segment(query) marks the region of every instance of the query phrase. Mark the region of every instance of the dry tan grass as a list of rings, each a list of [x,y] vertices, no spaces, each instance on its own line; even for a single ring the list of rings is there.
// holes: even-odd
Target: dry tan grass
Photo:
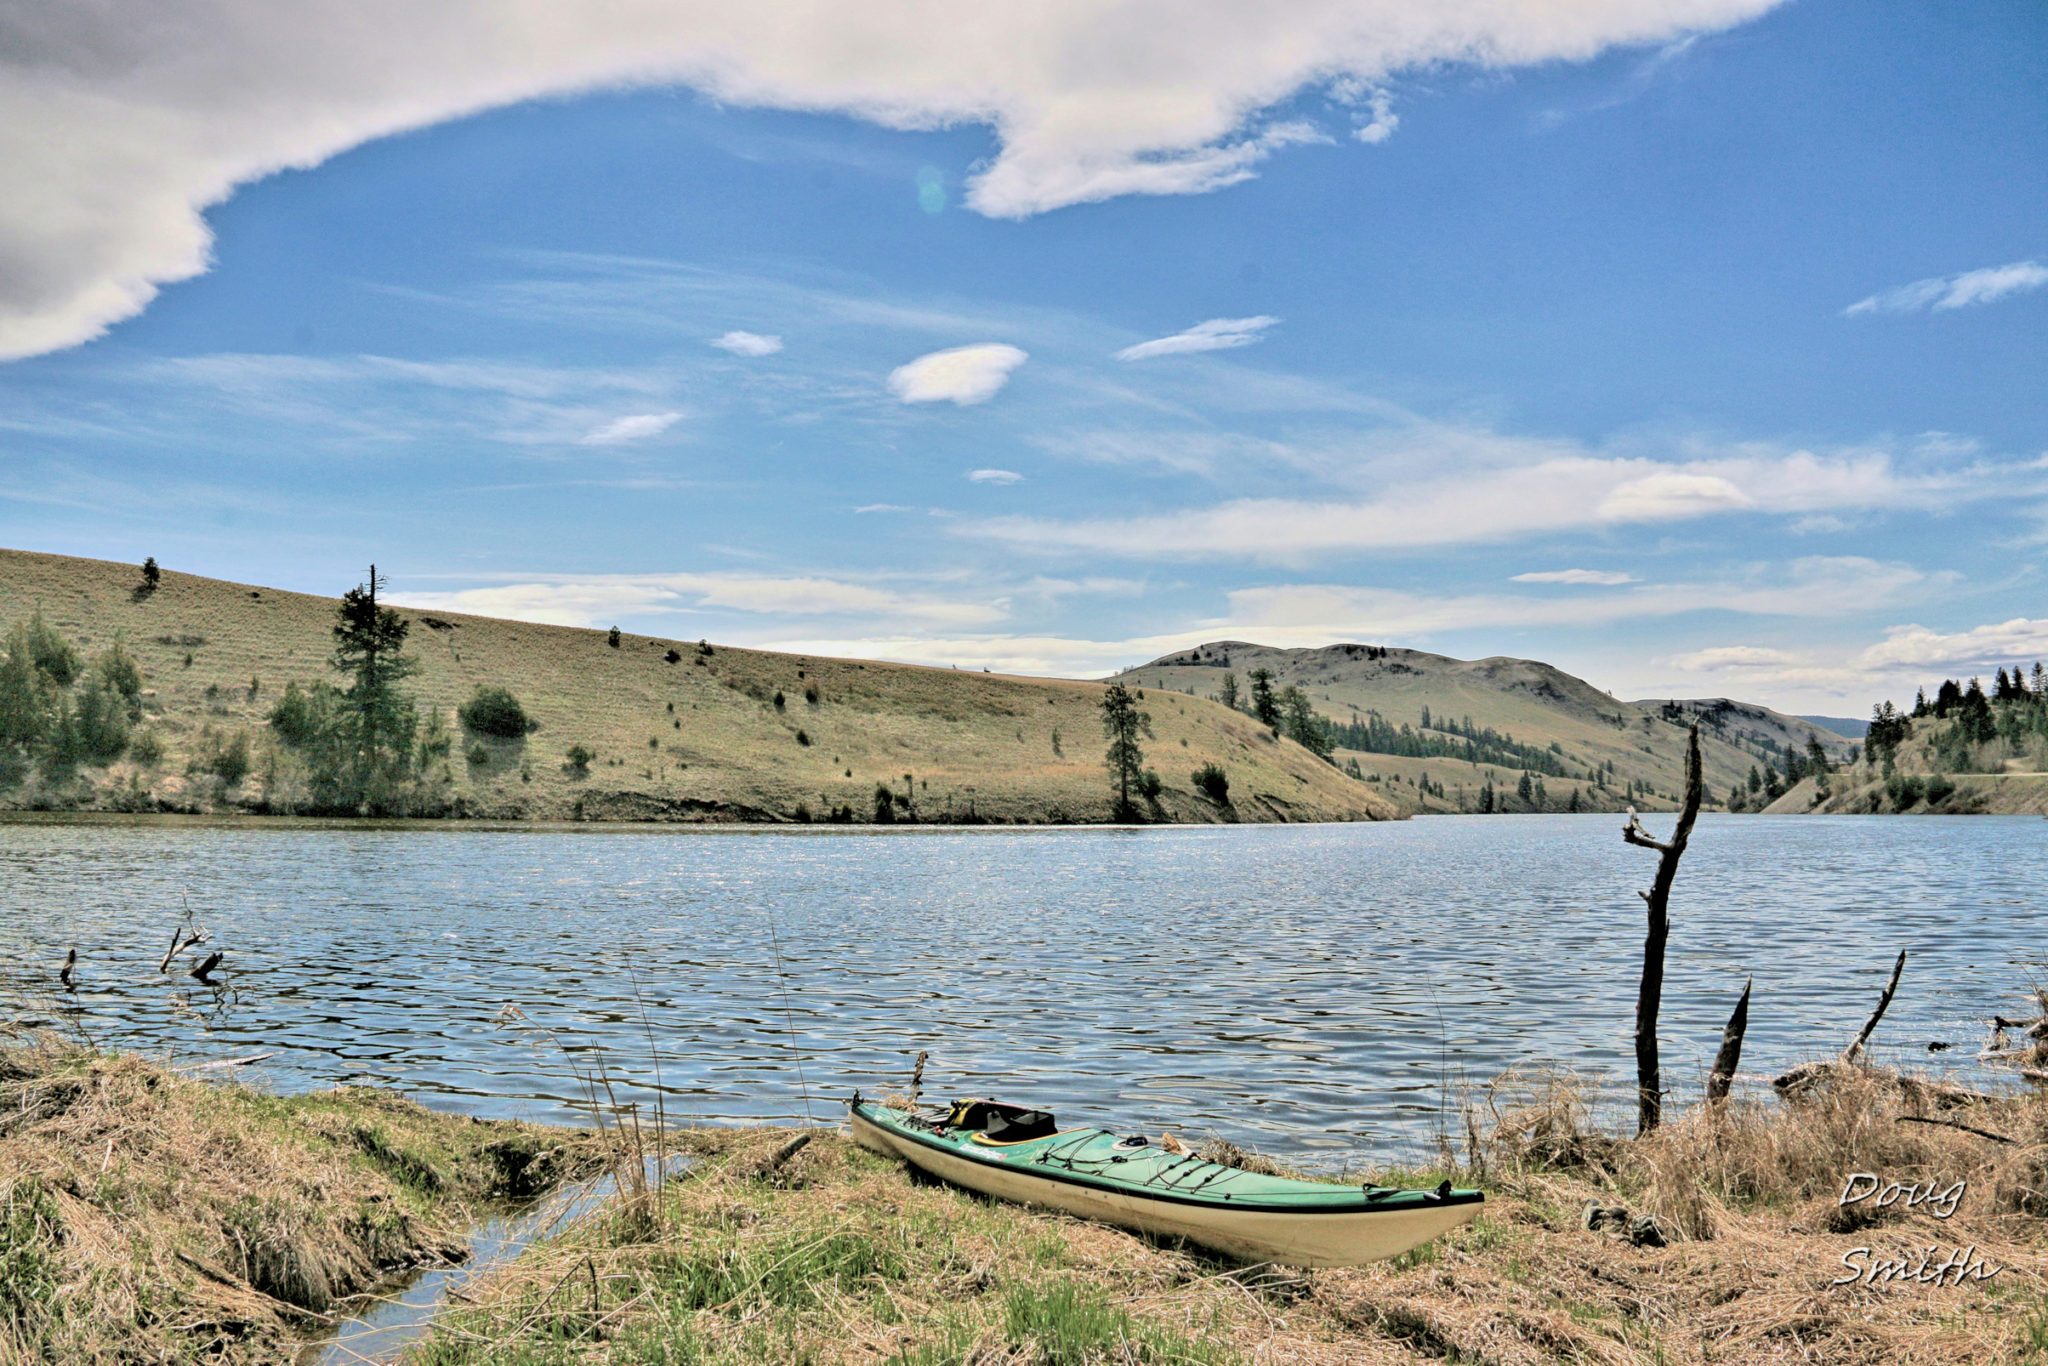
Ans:
[[[1647,1140],[1619,1140],[1590,1130],[1571,1086],[1553,1079],[1506,1084],[1492,1099],[1463,1179],[1482,1169],[1490,1205],[1478,1222],[1393,1263],[1307,1273],[1243,1267],[1101,1226],[913,1182],[902,1169],[835,1139],[816,1139],[781,1173],[763,1177],[760,1161],[786,1134],[757,1131],[704,1135],[704,1164],[665,1193],[654,1236],[622,1242],[599,1220],[536,1252],[485,1290],[482,1304],[448,1322],[423,1360],[435,1363],[810,1360],[822,1362],[1233,1361],[1267,1363],[1751,1363],[2015,1363],[2048,1358],[2048,1230],[2040,1220],[2048,1102],[2028,1096],[1972,1107],[1971,1122],[2015,1140],[2003,1145],[1946,1127],[1896,1123],[1915,1108],[1894,1078],[1847,1072],[1795,1105],[1770,1099],[1687,1113]],[[1886,1256],[1929,1245],[1973,1245],[1998,1275],[1961,1284],[1834,1284],[1857,1247]],[[1130,1324],[1064,1356],[1015,1315],[1017,1301],[1040,1303],[1074,1285]],[[1905,1182],[1966,1183],[1952,1216],[1839,1204],[1844,1181],[1858,1170]],[[1667,1247],[1639,1246],[1581,1225],[1586,1200],[1656,1216],[1672,1235]],[[727,1276],[705,1290],[707,1266]]]
[[[455,1254],[476,1210],[492,1199],[532,1193],[601,1161],[589,1135],[439,1116],[383,1092],[351,1089],[288,1099],[43,1039],[0,1045],[0,1360],[278,1362],[344,1298],[378,1284],[395,1271]]]
[[[419,672],[410,687],[456,735],[446,769],[447,792],[470,815],[512,819],[785,820],[804,807],[817,820],[840,805],[869,820],[878,782],[912,798],[920,820],[1088,821],[1108,819],[1112,804],[1101,761],[1100,685],[729,649],[627,634],[613,650],[602,632],[407,609]],[[138,595],[133,566],[0,550],[0,629],[38,610],[91,654],[121,639],[142,665],[150,729],[164,741],[165,759],[145,769],[124,761],[86,785],[0,793],[0,804],[290,810],[303,792],[288,763],[272,764],[265,718],[288,682],[326,679],[335,600],[165,572],[157,592]],[[1144,746],[1164,785],[1158,815],[1175,821],[1390,818],[1394,805],[1288,741],[1211,702],[1154,693],[1146,701],[1156,734]],[[510,687],[542,728],[522,741],[482,741],[483,763],[470,764],[454,711],[479,684]],[[255,771],[234,792],[184,770],[207,731],[247,730],[257,741]],[[1232,806],[1221,810],[1193,791],[1191,773],[1208,761],[1228,771]],[[597,752],[586,774],[569,771],[563,757],[576,744]]]

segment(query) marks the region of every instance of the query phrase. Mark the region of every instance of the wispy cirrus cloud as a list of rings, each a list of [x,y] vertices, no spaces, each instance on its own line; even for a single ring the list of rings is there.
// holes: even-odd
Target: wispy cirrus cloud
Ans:
[[[999,468],[977,468],[967,472],[964,477],[971,482],[1002,486],[1015,484],[1021,482],[1025,476],[1017,472]]]
[[[579,443],[588,446],[614,446],[630,444],[658,436],[666,432],[682,419],[684,414],[674,411],[623,415],[592,429],[581,438]]]
[[[1286,584],[1230,592],[1230,625],[1256,634],[1261,643],[1310,644],[1346,639],[1402,639],[1465,630],[1536,626],[1584,626],[1712,612],[1791,617],[1829,617],[1879,601],[1897,601],[1949,580],[1906,564],[1853,557],[1806,557],[1782,566],[1761,566],[1691,581],[1642,584],[1609,594],[1571,596],[1516,594],[1436,594],[1338,584]]]
[[[985,403],[1007,384],[1013,372],[1028,360],[1028,353],[1018,347],[1000,343],[982,343],[928,353],[894,369],[888,377],[888,390],[905,404],[948,402],[963,406]]]
[[[1237,348],[1253,344],[1262,339],[1264,332],[1281,321],[1278,317],[1261,315],[1244,318],[1218,318],[1199,323],[1181,332],[1126,347],[1115,353],[1118,360],[1131,362],[1167,355],[1194,353]]]
[[[1557,584],[1614,586],[1636,582],[1635,576],[1619,571],[1601,571],[1579,568],[1561,570],[1524,572],[1511,576],[1511,581],[1521,583],[1553,583]]]
[[[1844,308],[1844,316],[1916,313],[1926,311],[1945,311],[1987,304],[2048,286],[2048,267],[2032,259],[1918,280],[1873,294]]]
[[[856,617],[875,622],[915,623],[926,628],[971,628],[1003,620],[1009,613],[1002,601],[940,592],[908,592],[888,584],[820,574],[684,573],[656,574],[541,574],[505,577],[503,581],[452,590],[394,592],[392,600],[403,605],[563,625],[596,626],[636,615],[669,615],[710,611],[755,616],[810,617]]]
[[[1688,582],[1649,584],[1595,597],[1542,597],[1526,594],[1436,594],[1349,584],[1285,584],[1230,590],[1220,614],[1193,618],[1173,630],[1118,638],[988,631],[772,637],[774,649],[1074,677],[1097,676],[1200,643],[1222,639],[1242,639],[1285,648],[1316,647],[1339,641],[1410,642],[1450,633],[1536,626],[1584,626],[1719,613],[1807,620],[1836,617],[1876,598],[1897,601],[1949,588],[1950,576],[1861,557],[1811,557],[1781,566],[1749,566]]]
[[[1001,517],[964,522],[957,533],[1045,551],[1162,559],[1237,559],[1296,565],[1335,555],[1507,542],[1546,533],[1679,523],[1736,512],[1796,515],[1836,510],[1936,509],[1987,495],[2000,486],[1994,475],[2019,478],[2025,492],[2031,466],[1986,464],[1902,466],[1888,451],[1860,449],[1823,453],[1750,444],[1688,458],[1667,459],[1601,454],[1554,442],[1498,439],[1474,443],[1472,460],[1423,459],[1416,449],[1402,465],[1448,468],[1455,472],[1418,478],[1390,472],[1368,496],[1240,498],[1204,507],[1117,518]]]

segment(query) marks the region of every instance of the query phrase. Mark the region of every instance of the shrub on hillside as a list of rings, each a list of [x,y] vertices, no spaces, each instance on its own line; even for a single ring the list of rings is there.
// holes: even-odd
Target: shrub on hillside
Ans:
[[[1226,771],[1211,761],[1193,772],[1192,781],[1195,787],[1213,801],[1219,804],[1228,804],[1229,782]]]
[[[1140,776],[1136,784],[1136,789],[1141,797],[1148,799],[1156,799],[1163,789],[1163,783],[1155,770],[1147,769]]]
[[[78,653],[60,633],[46,623],[38,611],[31,616],[27,629],[27,638],[30,654],[36,667],[58,686],[68,686],[78,675],[82,667]]]
[[[303,747],[311,744],[325,732],[332,710],[331,700],[332,688],[318,683],[308,692],[295,682],[290,684],[268,716],[273,732],[289,745]]]
[[[140,719],[141,707],[142,677],[138,664],[118,641],[96,661],[96,671],[99,678],[106,686],[121,697],[128,710],[131,721]]]
[[[231,787],[241,782],[251,767],[250,752],[247,732],[239,730],[225,737],[209,728],[202,733],[194,766],[198,771],[212,774],[220,778],[225,785]]]
[[[470,700],[457,710],[463,728],[475,734],[504,739],[520,738],[539,727],[530,719],[514,694],[502,687],[478,686]]]
[[[146,767],[160,763],[164,754],[163,742],[155,730],[144,730],[134,735],[128,745],[128,756],[137,763]]]
[[[586,772],[590,763],[597,757],[596,753],[583,745],[578,744],[571,747],[566,754],[567,766],[575,772]]]

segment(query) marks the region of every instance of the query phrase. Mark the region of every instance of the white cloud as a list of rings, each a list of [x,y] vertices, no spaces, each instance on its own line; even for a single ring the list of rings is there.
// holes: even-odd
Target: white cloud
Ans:
[[[973,482],[1000,485],[1009,485],[1021,482],[1024,476],[1016,472],[1004,469],[992,468],[982,468],[969,471],[964,477]]]
[[[0,359],[76,345],[145,307],[161,285],[208,269],[213,243],[202,214],[245,184],[285,168],[308,168],[371,139],[538,97],[634,85],[688,85],[732,105],[846,113],[899,129],[975,123],[994,129],[997,151],[967,179],[966,204],[983,214],[1012,218],[1127,194],[1193,194],[1242,180],[1279,147],[1321,136],[1300,123],[1259,124],[1260,116],[1309,85],[1348,76],[1375,86],[1395,71],[1460,62],[1496,69],[1589,58],[1614,45],[1654,43],[1749,20],[1776,0],[1466,0],[1296,0],[1281,9],[1222,0],[1047,0],[1034,4],[846,4],[838,0],[792,0],[741,6],[698,0],[360,0],[348,5],[245,4],[222,0],[112,0],[84,6],[6,1],[0,57],[0,158],[11,192],[0,198]]]
[[[1387,141],[1399,127],[1400,119],[1392,110],[1392,95],[1384,88],[1365,88],[1357,82],[1346,82],[1333,88],[1333,94],[1343,103],[1351,105],[1364,104],[1369,116],[1355,124],[1352,135],[1357,140],[1373,146]]]
[[[735,329],[709,341],[709,345],[736,355],[755,358],[771,355],[783,351],[783,342],[779,336],[760,334]]]
[[[1525,583],[1550,583],[1580,585],[1602,585],[1611,586],[1636,582],[1635,576],[1619,571],[1600,571],[1578,568],[1564,570],[1527,572],[1511,576],[1511,581]]]
[[[1560,596],[1493,594],[1424,594],[1392,589],[1333,584],[1285,584],[1230,592],[1228,626],[1264,643],[1302,645],[1348,639],[1381,640],[1423,637],[1448,631],[1504,628],[1601,626],[1617,622],[1709,612],[1824,619],[1867,608],[1871,602],[1904,597],[1934,580],[1912,566],[1857,557],[1808,557],[1774,570],[1758,570],[1690,583],[1644,584],[1611,594]]]
[[[1919,687],[1931,691],[1941,677],[1987,675],[2000,667],[2027,666],[2037,659],[2048,659],[2048,619],[2018,618],[1955,631],[1940,631],[1917,625],[1890,626],[1877,643],[1858,649],[1853,646],[1784,648],[1747,644],[1708,647],[1675,655],[1658,662],[1680,673],[1657,683],[1652,690],[1666,696],[1681,691],[1739,690],[1747,696],[1769,691],[1780,710],[1816,710],[1849,704],[1851,711],[1861,713],[1877,700],[1907,701]]]
[[[1801,619],[1832,618],[1867,606],[1873,597],[1902,596],[1947,582],[1906,566],[1851,557],[1810,559],[1689,584],[1651,585],[1597,598],[1548,598],[1508,595],[1434,595],[1351,585],[1303,584],[1243,589],[1227,594],[1228,611],[1172,631],[1118,639],[981,632],[898,634],[773,639],[763,643],[790,651],[1076,677],[1097,676],[1200,643],[1224,639],[1250,640],[1285,648],[1316,647],[1340,641],[1404,642],[1448,631],[1582,625],[1720,611]],[[1825,674],[1828,687],[1845,686],[1842,670],[1815,668],[1809,683]]]
[[[926,593],[908,593],[880,585],[818,575],[772,575],[729,573],[673,573],[669,574],[537,575],[454,591],[393,593],[393,600],[403,605],[565,625],[598,626],[638,614],[664,614],[708,610],[777,616],[833,617],[852,616],[883,622],[913,622],[928,628],[968,628],[1004,619],[1008,611],[1000,601]]]
[[[594,446],[622,445],[647,439],[664,433],[682,419],[682,413],[671,411],[622,416],[593,429],[580,439],[580,444]]]
[[[1678,668],[1710,672],[1780,667],[1794,662],[1794,657],[1784,651],[1773,648],[1743,645],[1712,647],[1673,656],[1669,662]]]
[[[1943,311],[1995,302],[2004,298],[2048,286],[2048,268],[2033,259],[1937,277],[1926,278],[1886,290],[1854,303],[1844,310],[1845,316]]]
[[[1201,322],[1179,333],[1126,347],[1116,353],[1116,359],[1129,362],[1164,355],[1211,351],[1246,346],[1261,340],[1263,332],[1280,321],[1277,317],[1261,316],[1234,319],[1220,318]]]
[[[985,402],[1003,388],[1012,373],[1028,359],[1028,353],[1014,346],[997,343],[982,343],[929,353],[894,369],[888,377],[888,390],[904,403],[949,401],[961,406]]]
[[[1874,670],[1908,666],[1944,672],[1986,671],[2000,666],[2048,658],[2048,618],[2034,619],[2019,617],[1958,632],[1941,632],[1914,624],[1889,628],[1882,642],[1864,651],[1856,660],[1861,667]]]
[[[857,506],[852,510],[856,515],[879,514],[897,514],[914,512],[918,510],[911,506],[886,503],[873,503]]]
[[[1825,454],[1747,444],[1681,461],[1582,453],[1565,443],[1450,433],[1449,456],[1436,448],[1438,432],[1421,428],[1401,465],[1447,471],[1422,478],[1391,476],[1366,498],[1241,498],[1206,507],[1124,518],[996,518],[964,523],[959,534],[1043,550],[1146,558],[1245,559],[1292,565],[1336,554],[1503,542],[1540,534],[1694,519],[1741,510],[1788,514],[1834,510],[1941,507],[1987,491],[1990,466],[1904,472],[1886,452],[1857,450]]]
[[[1623,483],[1611,489],[1599,504],[1599,516],[1604,521],[1632,523],[1684,519],[1713,512],[1750,506],[1753,500],[1731,480],[1719,475],[1672,472],[1661,472]]]

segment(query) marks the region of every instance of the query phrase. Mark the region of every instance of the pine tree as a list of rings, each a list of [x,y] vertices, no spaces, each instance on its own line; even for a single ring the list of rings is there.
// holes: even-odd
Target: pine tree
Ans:
[[[1314,712],[1306,694],[1296,686],[1289,685],[1281,692],[1278,709],[1287,735],[1319,757],[1328,760],[1333,748],[1327,724]]]
[[[141,567],[141,573],[144,591],[153,592],[159,587],[161,576],[161,571],[153,556],[146,558]]]
[[[1233,710],[1237,710],[1240,702],[1238,682],[1234,672],[1226,671],[1223,677],[1218,699],[1226,706]]]
[[[1136,813],[1130,799],[1131,788],[1142,781],[1144,756],[1138,742],[1141,733],[1149,733],[1150,716],[1138,708],[1133,694],[1120,683],[1110,683],[1101,702],[1104,732],[1110,743],[1105,753],[1105,764],[1117,794],[1116,815],[1117,820],[1128,820]]]
[[[1262,666],[1253,670],[1250,675],[1252,685],[1251,692],[1253,713],[1259,721],[1277,733],[1281,723],[1280,708],[1272,685],[1273,673]]]
[[[378,578],[373,564],[367,587],[359,586],[345,594],[338,609],[332,667],[352,679],[342,696],[347,730],[340,738],[353,751],[344,765],[351,790],[344,795],[350,804],[367,802],[376,807],[387,803],[391,783],[400,777],[410,756],[417,718],[410,701],[398,686],[415,669],[415,662],[402,655],[409,623],[395,611],[377,606]]]

